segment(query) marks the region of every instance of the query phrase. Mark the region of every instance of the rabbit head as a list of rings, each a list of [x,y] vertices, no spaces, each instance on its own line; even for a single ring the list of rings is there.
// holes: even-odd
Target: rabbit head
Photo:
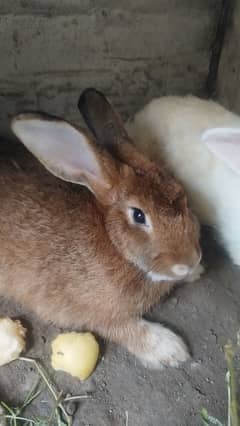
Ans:
[[[94,136],[89,136],[87,132],[61,119],[41,113],[27,113],[16,116],[11,124],[14,132],[24,144],[52,174],[64,180],[85,186],[93,193],[96,199],[96,212],[100,215],[111,242],[123,258],[133,264],[153,282],[181,280],[193,271],[199,262],[201,254],[199,244],[199,228],[198,223],[188,207],[185,193],[182,187],[163,167],[159,168],[136,150],[128,137],[121,120],[105,97],[94,89],[85,90],[79,100],[79,108]]]

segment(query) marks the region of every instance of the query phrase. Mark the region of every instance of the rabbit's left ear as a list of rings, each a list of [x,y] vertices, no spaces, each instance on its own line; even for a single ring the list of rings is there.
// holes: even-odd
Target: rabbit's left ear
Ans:
[[[103,93],[93,88],[87,88],[82,93],[78,102],[78,107],[86,123],[96,139],[97,144],[105,148],[115,157],[122,162],[135,169],[140,169],[146,172],[152,171],[156,169],[156,165],[136,150],[124,127],[123,121],[118,113],[114,109]]]
[[[96,138],[99,144],[106,148],[110,148],[113,146],[117,146],[125,140],[129,140],[128,136],[120,116],[113,108],[103,93],[93,88],[87,88],[82,93],[78,102],[78,107],[86,123]]]
[[[202,142],[206,144],[210,151],[229,166],[232,170],[239,174],[240,174],[240,128],[213,128],[207,130],[203,133],[201,138]]]

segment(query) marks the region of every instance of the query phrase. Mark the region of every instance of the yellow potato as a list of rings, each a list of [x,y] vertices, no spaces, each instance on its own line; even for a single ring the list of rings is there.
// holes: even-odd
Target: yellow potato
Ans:
[[[82,380],[87,379],[93,371],[96,365],[99,354],[99,346],[94,336],[88,332],[84,333],[70,332],[68,333],[59,334],[53,341],[51,345],[52,347],[52,354],[51,361],[52,367],[56,370],[62,370]]]
[[[5,318],[0,318],[0,366],[4,365],[18,358],[20,354],[25,348],[25,342],[26,330],[18,320],[14,321],[7,317]]]

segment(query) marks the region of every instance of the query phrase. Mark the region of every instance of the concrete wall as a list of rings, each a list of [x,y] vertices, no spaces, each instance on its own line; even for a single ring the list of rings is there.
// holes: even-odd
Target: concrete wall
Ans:
[[[240,114],[240,4],[239,0],[236,0],[233,5],[233,12],[231,15],[222,52],[218,75],[218,96],[221,102],[227,107]]]
[[[76,104],[80,91],[87,86],[95,86],[103,90],[120,110],[128,114],[133,113],[152,97],[168,93],[203,92],[208,71],[211,45],[213,39],[220,8],[221,0],[0,0],[0,50],[1,54],[0,75],[0,102],[1,106],[0,133],[7,133],[9,118],[16,112],[28,109],[39,109],[61,115],[78,123],[79,119]]]

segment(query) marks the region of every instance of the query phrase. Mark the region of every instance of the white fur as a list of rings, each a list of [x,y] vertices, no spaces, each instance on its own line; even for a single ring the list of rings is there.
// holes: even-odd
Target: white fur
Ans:
[[[173,273],[178,276],[185,276],[189,273],[191,268],[188,266],[184,264],[175,264],[172,268]]]
[[[234,263],[240,265],[240,177],[224,162],[211,152],[201,138],[204,132],[209,129],[222,127],[234,129],[240,129],[240,117],[228,111],[215,102],[203,100],[192,96],[182,97],[172,97],[159,98],[152,101],[141,112],[137,113],[132,123],[128,125],[129,132],[140,150],[154,160],[161,163],[162,159],[166,160],[172,170],[186,188],[192,208],[198,216],[202,223],[215,227],[219,234]]]
[[[190,274],[182,278],[182,281],[188,282],[192,282],[197,281],[204,272],[204,267],[200,264],[198,264]],[[176,281],[176,277],[172,277],[168,275],[156,273],[152,271],[151,271],[147,273],[147,277],[153,282]]]
[[[156,369],[160,369],[166,366],[174,367],[178,367],[181,362],[187,361],[190,357],[188,350],[185,344],[181,338],[171,331],[163,326],[162,325],[148,322],[149,321],[142,320],[142,321],[147,329],[147,334],[146,338],[145,347],[140,353],[136,353],[136,355],[146,367]]]
[[[154,271],[150,271],[145,275],[153,282],[160,282],[169,281],[173,281],[177,278],[172,277],[168,275],[158,273],[152,272]]]

